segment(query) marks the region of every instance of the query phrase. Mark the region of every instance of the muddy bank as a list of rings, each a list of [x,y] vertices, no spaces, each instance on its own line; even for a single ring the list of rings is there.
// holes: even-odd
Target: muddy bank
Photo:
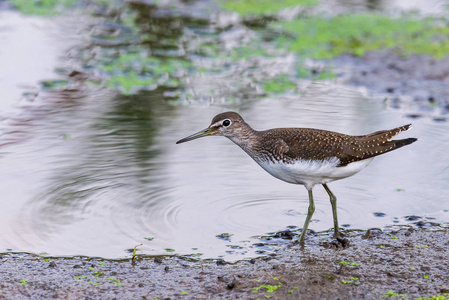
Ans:
[[[449,91],[446,87],[449,83],[449,56],[438,60],[428,55],[412,55],[408,57],[404,57],[398,54],[393,50],[383,50],[369,53],[362,57],[347,55],[340,56],[334,60],[335,65],[339,68],[344,70],[342,76],[346,82],[352,85],[366,88],[371,94],[384,96],[388,107],[406,112],[406,116],[414,119],[423,117],[427,117],[436,121],[447,121],[447,115],[449,111]]]
[[[445,231],[433,231],[426,229],[403,228],[397,231],[348,233],[345,241],[335,242],[328,236],[309,236],[306,246],[302,248],[289,241],[277,253],[261,258],[230,264],[220,260],[206,261],[175,257],[142,258],[132,265],[131,260],[113,261],[96,258],[49,258],[23,254],[2,253],[0,268],[1,279],[0,288],[0,298],[15,299],[41,298],[92,299],[234,299],[238,298],[251,299],[270,297],[276,299],[377,299],[385,297],[394,297],[412,299],[449,293],[449,233]]]

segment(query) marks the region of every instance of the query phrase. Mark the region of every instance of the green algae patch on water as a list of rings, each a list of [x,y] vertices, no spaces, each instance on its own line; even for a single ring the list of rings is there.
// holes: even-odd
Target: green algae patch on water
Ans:
[[[56,15],[66,8],[71,7],[78,1],[76,0],[10,0],[11,4],[21,12],[21,13],[29,15],[35,15],[52,16]]]
[[[106,78],[105,85],[119,90],[124,94],[130,94],[134,93],[138,90],[147,89],[151,90],[161,86],[176,88],[180,86],[181,82],[179,78],[180,73],[184,73],[191,65],[189,61],[176,58],[160,58],[151,56],[144,51],[138,52],[122,53],[117,57],[103,57],[98,65],[98,67]]]
[[[285,34],[277,38],[278,47],[286,48],[297,53],[298,55],[315,59],[330,59],[343,54],[349,54],[362,57],[366,52],[385,49],[395,49],[400,55],[407,56],[414,54],[427,54],[437,58],[442,58],[449,53],[449,29],[446,21],[429,18],[421,19],[410,17],[393,18],[375,14],[363,13],[365,14],[355,14],[339,15],[331,18],[315,17],[305,17],[285,22],[278,22],[271,25]]]
[[[318,0],[280,0],[276,1],[268,0],[223,0],[219,2],[225,10],[235,12],[244,17],[249,16],[257,16],[270,15],[278,13],[282,9],[290,8],[298,6],[313,6],[318,4]]]
[[[292,78],[285,74],[281,74],[268,80],[264,82],[262,82],[262,86],[265,92],[275,94],[280,94],[290,90],[295,90],[297,87],[297,85]]]

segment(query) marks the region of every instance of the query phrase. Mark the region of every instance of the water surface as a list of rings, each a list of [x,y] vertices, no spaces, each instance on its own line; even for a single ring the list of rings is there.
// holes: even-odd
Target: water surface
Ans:
[[[28,123],[14,125],[26,137],[19,142],[3,146],[1,152],[0,187],[3,192],[0,231],[0,244],[3,250],[45,252],[55,255],[88,255],[115,258],[129,255],[125,250],[143,242],[140,251],[147,254],[163,254],[172,249],[181,254],[203,253],[204,257],[219,257],[232,250],[233,256],[254,255],[255,236],[284,229],[288,226],[302,226],[308,207],[307,192],[303,186],[287,184],[268,175],[241,150],[226,138],[210,137],[179,145],[174,144],[178,139],[206,127],[214,115],[230,108],[226,107],[172,107],[150,93],[124,99],[105,93],[93,95],[75,93],[60,103],[61,94],[43,96],[40,103],[27,112]],[[449,223],[449,204],[446,198],[449,156],[446,142],[442,137],[447,136],[449,129],[447,123],[415,121],[413,130],[402,135],[418,137],[419,142],[375,159],[370,166],[354,177],[329,184],[338,199],[339,222],[352,230],[408,223],[406,216],[414,215],[431,218],[440,223]],[[232,107],[257,129],[300,126],[320,128],[354,134],[362,134],[385,128],[390,128],[410,122],[395,111],[386,111],[379,99],[369,99],[355,91],[324,85],[311,86],[305,95],[279,99],[265,99],[240,107]],[[316,231],[328,230],[333,226],[328,196],[319,185],[315,189],[316,209],[310,228]],[[222,232],[231,234],[230,241],[217,238]],[[375,217],[376,212],[383,212],[385,217]],[[237,245],[244,249],[230,249]]]
[[[163,88],[127,96],[94,87],[71,88],[59,91],[43,91],[36,88],[38,79],[44,79],[59,64],[53,51],[60,53],[70,48],[70,38],[58,46],[62,34],[56,30],[44,35],[35,34],[34,47],[21,47],[14,41],[3,45],[25,51],[24,56],[17,56],[20,73],[35,77],[9,77],[3,68],[0,84],[5,92],[2,97],[0,148],[0,206],[0,252],[11,250],[67,256],[74,255],[101,256],[107,258],[130,257],[129,250],[140,243],[139,253],[154,255],[171,253],[186,254],[202,253],[202,257],[224,257],[231,260],[256,256],[258,236],[285,229],[290,226],[302,227],[306,215],[308,204],[307,192],[303,186],[284,183],[267,174],[245,153],[224,137],[209,137],[176,146],[177,140],[207,127],[215,114],[230,110],[239,112],[253,128],[260,130],[276,127],[311,127],[358,135],[399,126],[412,122],[414,128],[399,137],[417,137],[419,142],[375,159],[370,166],[355,176],[328,185],[338,198],[338,213],[340,224],[348,229],[364,229],[411,223],[408,216],[418,216],[449,227],[449,162],[448,143],[449,124],[428,119],[409,119],[402,111],[387,109],[382,98],[367,96],[359,91],[332,83],[309,84],[302,87],[303,93],[286,96],[251,98],[241,104],[195,104],[190,106],[175,106],[166,100]],[[333,226],[329,197],[321,186],[314,188],[316,210],[309,229],[324,232]],[[211,78],[198,76],[190,79],[191,90],[199,90],[219,85],[229,79],[219,74]],[[28,30],[33,30],[33,19],[9,16],[12,25],[16,22]],[[27,64],[19,64],[20,59],[41,46],[39,53],[49,54],[41,59],[30,59]],[[23,99],[21,92],[40,91],[31,99]],[[0,61],[8,61],[4,53],[0,53]],[[7,39],[8,35],[0,30],[0,37]],[[40,26],[52,26],[50,22]]]

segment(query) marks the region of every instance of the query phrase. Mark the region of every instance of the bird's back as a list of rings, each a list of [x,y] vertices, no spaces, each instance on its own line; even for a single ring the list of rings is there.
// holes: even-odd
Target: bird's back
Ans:
[[[354,162],[377,156],[415,142],[417,138],[410,138],[398,140],[390,140],[397,134],[410,128],[410,124],[389,130],[380,131],[365,135],[357,136],[353,136],[330,131],[307,128],[279,128],[256,132],[260,136],[258,144],[254,146],[259,154],[264,156],[271,161],[278,160],[287,163],[293,163],[298,160],[307,160],[320,161],[338,158],[339,162],[338,166],[342,167]]]

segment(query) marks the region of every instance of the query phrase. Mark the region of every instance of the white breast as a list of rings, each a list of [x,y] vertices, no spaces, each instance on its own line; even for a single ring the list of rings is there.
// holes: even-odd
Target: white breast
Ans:
[[[256,162],[265,170],[273,176],[284,181],[295,184],[301,184],[305,185],[307,189],[312,189],[315,184],[322,184],[341,179],[351,176],[357,173],[369,164],[373,158],[370,158],[348,164],[347,166],[337,167],[340,163],[339,159],[335,157],[329,159],[320,161],[306,160],[298,160],[293,163],[274,163],[255,159]]]

